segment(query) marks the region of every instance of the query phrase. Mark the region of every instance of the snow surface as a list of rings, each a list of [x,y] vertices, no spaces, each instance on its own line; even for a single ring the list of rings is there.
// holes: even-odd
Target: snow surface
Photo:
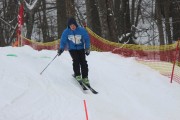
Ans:
[[[180,120],[180,86],[177,82],[170,83],[170,80],[156,71],[146,66],[136,62],[134,58],[125,58],[109,52],[98,52],[92,51],[90,55],[87,58],[89,66],[89,76],[91,85],[100,93],[96,95],[88,91],[84,93],[71,75],[73,73],[72,68],[72,61],[68,52],[66,51],[60,56],[55,59],[43,73],[41,76],[40,73],[54,57],[57,53],[57,51],[50,51],[46,50],[40,51],[36,51],[28,46],[25,46],[20,48],[6,47],[0,47],[0,120],[86,120],[85,110],[83,101],[85,100],[86,102],[89,120]]]

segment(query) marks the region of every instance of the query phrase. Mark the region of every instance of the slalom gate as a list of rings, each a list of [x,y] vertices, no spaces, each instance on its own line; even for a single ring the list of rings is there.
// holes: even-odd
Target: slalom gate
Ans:
[[[91,50],[93,51],[106,52],[111,52],[115,54],[118,54],[125,57],[134,57],[138,62],[148,66],[158,71],[163,75],[169,77],[172,83],[172,80],[177,82],[180,83],[180,48],[179,41],[175,42],[174,44],[166,45],[155,46],[149,45],[143,45],[127,44],[117,43],[111,42],[99,36],[92,31],[87,27],[86,28],[90,36],[91,42]],[[33,41],[21,36],[22,45],[28,45],[32,47],[34,49],[39,51],[44,49],[49,50],[57,50],[59,47],[59,40],[56,40],[52,42],[49,42],[45,43]]]

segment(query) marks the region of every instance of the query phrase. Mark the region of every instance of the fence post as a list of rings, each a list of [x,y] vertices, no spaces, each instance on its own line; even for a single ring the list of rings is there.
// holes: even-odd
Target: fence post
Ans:
[[[177,43],[176,52],[174,58],[172,71],[171,77],[171,81],[170,82],[172,83],[174,73],[174,69],[176,62],[177,55],[179,46],[179,39]]]

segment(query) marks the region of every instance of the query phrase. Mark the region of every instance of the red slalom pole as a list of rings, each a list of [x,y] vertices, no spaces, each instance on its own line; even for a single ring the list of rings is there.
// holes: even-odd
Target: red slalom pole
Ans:
[[[84,107],[86,115],[86,120],[88,120],[88,113],[86,103],[85,99],[84,101]]]

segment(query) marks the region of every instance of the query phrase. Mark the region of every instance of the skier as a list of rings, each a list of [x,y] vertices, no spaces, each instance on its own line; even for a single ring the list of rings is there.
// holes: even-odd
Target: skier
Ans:
[[[73,65],[74,76],[77,81],[82,82],[87,85],[89,85],[88,72],[88,65],[86,59],[86,55],[88,56],[90,53],[90,38],[86,30],[78,25],[74,17],[72,17],[68,19],[68,23],[67,27],[63,32],[60,41],[60,46],[58,50],[58,56],[61,55],[66,48],[68,49],[71,56],[72,57]]]

